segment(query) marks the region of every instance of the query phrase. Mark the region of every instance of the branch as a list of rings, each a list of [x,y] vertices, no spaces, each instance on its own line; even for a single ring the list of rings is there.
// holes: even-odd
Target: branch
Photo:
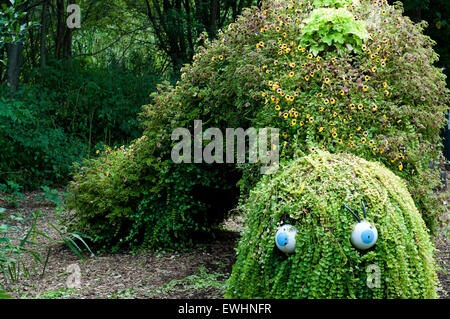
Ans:
[[[143,27],[139,28],[121,35],[120,37],[105,47],[93,53],[87,53],[79,54],[72,57],[75,58],[85,56],[93,56],[98,54],[110,48],[115,44],[117,43],[123,38],[138,31],[144,30],[148,28],[146,27]]]

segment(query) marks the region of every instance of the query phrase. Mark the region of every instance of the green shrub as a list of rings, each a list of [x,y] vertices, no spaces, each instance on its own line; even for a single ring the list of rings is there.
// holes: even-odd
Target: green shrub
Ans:
[[[209,232],[211,228],[221,223],[235,204],[236,183],[239,177],[232,173],[226,174],[213,165],[177,165],[154,155],[159,150],[154,148],[151,140],[145,135],[126,148],[107,149],[101,157],[87,161],[78,170],[69,188],[67,206],[76,209],[78,223],[75,227],[91,236],[95,244],[101,249],[144,246],[159,249],[175,249],[187,247],[192,244],[193,233]]]
[[[49,61],[49,65],[44,70],[42,74],[31,73],[29,82],[13,95],[9,94],[7,87],[0,87],[0,146],[2,150],[0,154],[0,184],[12,181],[29,188],[55,183],[60,184],[65,183],[72,172],[72,163],[78,161],[104,144],[114,145],[128,143],[142,134],[136,118],[141,105],[149,101],[148,93],[154,90],[156,77],[148,75],[136,75],[120,68],[103,69],[94,67],[82,61],[61,62]]]
[[[249,201],[241,208],[247,217],[237,252],[238,256],[232,272],[226,297],[236,298],[436,298],[437,277],[434,259],[434,247],[425,224],[416,208],[403,180],[381,165],[347,154],[333,154],[319,151],[308,156],[296,160],[284,166],[274,178],[266,177],[252,190]],[[358,211],[361,218],[363,217],[360,207],[362,199],[367,205],[367,220],[376,226],[379,236],[376,244],[371,250],[359,251],[352,246],[349,239],[356,219],[343,208],[344,204]],[[284,220],[297,228],[295,252],[288,256],[275,247],[275,233]],[[367,267],[373,264],[380,268],[380,287],[370,289],[367,284],[368,278]]]

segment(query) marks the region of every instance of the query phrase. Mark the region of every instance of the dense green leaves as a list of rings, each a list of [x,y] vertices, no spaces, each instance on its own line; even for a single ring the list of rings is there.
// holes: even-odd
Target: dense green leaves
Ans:
[[[353,15],[347,10],[343,8],[338,9],[330,8],[320,8],[311,12],[310,16],[304,21],[305,25],[301,31],[302,38],[300,42],[302,46],[308,47],[315,56],[320,52],[331,46],[335,46],[339,48],[345,47],[350,50],[356,50],[360,52],[363,42],[369,38],[364,21],[356,21]]]
[[[235,184],[239,176],[227,170],[221,170],[213,165],[179,165],[171,163],[167,158],[166,150],[159,149],[145,134],[128,148],[107,149],[101,157],[87,161],[78,170],[69,188],[68,206],[75,209],[78,222],[76,228],[91,235],[96,246],[106,249],[143,246],[158,249],[178,249],[191,245],[194,233],[208,233],[215,226],[222,222],[235,203],[236,193]]]
[[[23,87],[13,95],[0,88],[2,96],[0,100],[0,145],[2,149],[0,156],[0,184],[4,184],[8,181],[13,181],[28,187],[34,187],[42,184],[65,183],[72,172],[72,164],[81,160],[84,156],[94,153],[95,149],[102,149],[104,144],[116,145],[130,142],[141,134],[136,117],[141,105],[149,101],[148,92],[153,91],[157,78],[149,74],[134,75],[120,68],[103,69],[90,66],[82,61],[74,62],[70,65],[50,61],[47,67],[42,74],[34,74],[31,79],[32,84]]]
[[[333,155],[320,151],[285,165],[275,177],[265,177],[251,192],[249,201],[240,208],[247,218],[237,252],[237,261],[234,266],[226,296],[233,298],[436,298],[436,267],[433,260],[435,251],[427,229],[403,181],[383,166],[346,154]],[[365,252],[356,250],[349,241],[355,218],[343,208],[344,203],[363,216],[360,207],[361,199],[365,201],[368,210],[367,219],[378,228],[379,238],[373,249]],[[275,232],[282,223],[288,223],[298,228],[295,253],[287,256],[275,247]],[[368,265],[376,265],[380,270],[380,287],[368,288]]]
[[[352,40],[352,36],[343,36],[344,42],[339,50],[333,44],[314,57],[310,44],[303,47],[301,29],[315,11],[304,2],[276,1],[266,3],[265,7],[248,9],[213,41],[203,38],[204,44],[193,57],[193,64],[183,67],[181,79],[176,85],[165,82],[158,86],[151,104],[146,105],[140,118],[145,129],[143,139],[122,150],[85,164],[72,184],[72,206],[82,221],[82,226],[92,230],[102,243],[109,236],[118,241],[129,233],[131,216],[136,216],[151,233],[157,220],[169,220],[167,215],[184,216],[186,211],[193,216],[205,216],[209,203],[201,199],[192,206],[174,213],[171,198],[186,199],[178,194],[179,187],[193,188],[188,180],[198,180],[198,168],[181,167],[174,170],[170,159],[171,133],[177,127],[192,129],[194,120],[203,120],[204,126],[217,128],[278,127],[281,133],[281,156],[287,159],[303,156],[322,148],[334,152],[349,152],[364,158],[380,162],[406,180],[417,206],[431,229],[443,210],[438,198],[433,195],[433,188],[440,185],[438,173],[429,168],[429,162],[441,156],[439,133],[444,121],[448,92],[442,72],[432,66],[438,58],[432,48],[433,42],[422,34],[423,25],[415,25],[402,15],[401,8],[390,7],[386,2],[364,0],[354,7],[335,9],[349,19],[337,20],[338,30],[349,35],[361,31],[354,23],[364,22],[370,36],[364,43]],[[227,191],[235,186],[235,178],[228,179],[233,168],[212,166],[218,172],[207,176],[223,176],[223,183],[216,183],[217,188]],[[245,178],[240,181],[244,201],[248,190],[262,176],[245,166]],[[168,224],[162,237],[186,242],[189,232],[180,237],[169,234],[183,223]],[[323,37],[341,41],[332,29],[320,28]],[[182,186],[172,184],[179,171],[183,171]],[[159,246],[158,239],[148,239],[148,245]],[[206,178],[199,183],[208,187],[214,184]],[[361,47],[361,52],[350,50],[347,44],[352,44],[352,48]],[[168,178],[167,186],[160,184]],[[139,161],[125,154],[133,154]]]

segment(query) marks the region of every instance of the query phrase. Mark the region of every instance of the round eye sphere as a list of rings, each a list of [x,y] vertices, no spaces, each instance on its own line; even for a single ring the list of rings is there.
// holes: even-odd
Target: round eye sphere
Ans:
[[[295,237],[297,232],[297,229],[291,225],[286,224],[278,228],[277,232],[275,236],[275,243],[278,249],[285,253],[291,253],[295,251],[295,247],[296,241]]]
[[[355,225],[351,235],[351,242],[355,248],[362,250],[368,249],[372,247],[376,244],[378,237],[378,233],[376,227],[366,221],[362,221]]]

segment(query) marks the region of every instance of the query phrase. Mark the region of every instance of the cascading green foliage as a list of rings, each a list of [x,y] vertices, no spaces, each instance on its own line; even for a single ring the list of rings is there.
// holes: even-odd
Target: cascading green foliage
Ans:
[[[401,4],[392,6],[383,0],[363,0],[342,8],[327,8],[328,12],[343,12],[354,20],[334,21],[329,24],[340,28],[325,27],[317,31],[332,45],[322,42],[307,47],[301,44],[305,36],[312,36],[316,31],[305,22],[314,17],[327,20],[323,10],[303,1],[266,1],[261,9],[249,9],[213,42],[205,41],[205,46],[199,49],[192,64],[184,67],[181,81],[174,87],[168,84],[155,95],[154,103],[144,108],[142,119],[149,132],[156,129],[159,142],[168,146],[171,129],[176,126],[191,127],[194,119],[201,119],[211,127],[280,127],[282,144],[281,156],[291,158],[306,155],[313,149],[321,149],[333,152],[350,152],[363,158],[380,162],[405,179],[418,208],[430,229],[434,229],[444,208],[434,191],[440,185],[439,172],[429,168],[430,161],[442,157],[440,131],[444,124],[449,94],[442,71],[432,65],[438,58],[433,49],[434,42],[422,33],[425,23],[415,24],[408,18],[403,16]],[[240,183],[246,189],[250,189],[259,176]],[[316,45],[320,49],[316,57],[313,52]],[[161,126],[161,118],[168,124]]]
[[[231,276],[226,297],[233,298],[436,298],[436,288],[437,278],[433,256],[435,250],[426,227],[407,189],[403,180],[381,165],[345,153],[333,155],[327,152],[320,151],[296,160],[283,167],[276,176],[263,178],[252,191],[248,202],[240,208],[248,216],[237,251],[238,257]],[[370,251],[362,252],[355,249],[350,242],[352,228],[356,222],[355,218],[343,208],[344,203],[363,216],[360,204],[362,200],[367,204],[367,220],[376,226],[379,234],[378,242]],[[275,247],[275,233],[284,220],[298,228],[295,252],[287,256]],[[367,284],[367,267],[373,264],[380,268],[380,288],[369,288]]]
[[[115,154],[84,164],[71,187],[70,203],[80,220],[80,224],[97,229],[96,238],[111,238],[127,242],[131,238],[122,235],[132,232],[132,213],[140,207],[144,229],[154,213],[178,216],[168,227],[178,229],[176,236],[169,230],[161,229],[171,239],[163,242],[185,242],[189,236],[177,223],[198,213],[203,217],[213,205],[199,198],[196,207],[176,212],[150,208],[171,205],[179,192],[176,188],[163,186],[166,177],[175,185],[174,172],[160,167],[172,167],[170,151],[175,142],[169,137],[176,127],[192,129],[194,120],[203,120],[203,128],[273,127],[280,128],[283,159],[291,159],[307,155],[314,150],[323,149],[333,153],[346,152],[383,164],[405,180],[417,207],[430,229],[434,229],[443,210],[440,199],[433,192],[440,184],[438,172],[429,168],[429,162],[441,157],[440,131],[444,124],[449,94],[442,71],[432,65],[438,58],[433,49],[434,42],[422,33],[425,24],[415,24],[402,15],[401,5],[391,6],[384,0],[363,0],[349,4],[345,1],[326,1],[327,11],[322,10],[316,2],[278,0],[264,2],[262,8],[248,8],[227,30],[219,32],[216,40],[210,41],[205,37],[191,64],[183,67],[180,81],[175,86],[165,82],[159,86],[151,104],[144,106],[140,119],[145,131],[145,147],[129,146],[139,162],[130,157],[117,158],[119,167],[133,167],[133,171],[120,171],[110,165],[111,175],[104,175],[105,163],[116,163]],[[179,182],[197,179],[198,183],[228,191],[237,185],[235,178],[228,178],[234,170],[231,166],[209,167],[222,182],[218,184],[207,178],[198,178],[199,166],[194,170],[184,168]],[[245,167],[240,184],[244,201],[252,186],[260,179],[260,174],[252,174],[254,167]],[[350,18],[323,24],[319,30],[308,29],[307,21],[313,17],[327,21],[324,11]],[[301,44],[304,37],[312,36],[316,31],[324,42]],[[120,232],[112,232],[104,225],[122,225]],[[144,191],[150,189],[147,202],[152,204],[139,205],[144,199]],[[120,196],[110,196],[118,189],[123,191]],[[97,181],[101,176],[102,186],[97,188]],[[190,185],[188,190],[197,193]]]

